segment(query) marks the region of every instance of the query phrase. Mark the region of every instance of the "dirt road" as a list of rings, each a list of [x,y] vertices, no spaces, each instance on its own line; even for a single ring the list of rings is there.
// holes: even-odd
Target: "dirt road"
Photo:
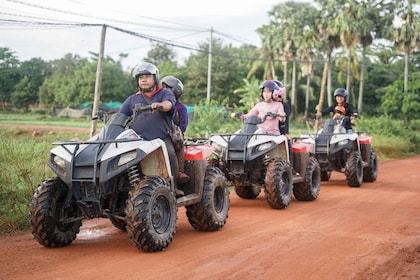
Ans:
[[[288,208],[281,210],[273,210],[266,204],[262,194],[255,200],[239,199],[233,190],[230,195],[231,203],[228,221],[222,231],[207,233],[197,232],[188,224],[184,208],[179,208],[177,232],[173,241],[165,251],[157,253],[143,253],[131,244],[126,233],[114,228],[108,220],[100,219],[85,221],[76,240],[68,247],[56,249],[47,249],[38,244],[29,233],[10,237],[0,237],[0,279],[214,279],[335,279],[420,279],[420,156],[408,159],[380,161],[378,180],[373,183],[365,183],[359,188],[348,188],[343,174],[333,173],[330,181],[322,183],[318,200],[311,202],[292,201]]]

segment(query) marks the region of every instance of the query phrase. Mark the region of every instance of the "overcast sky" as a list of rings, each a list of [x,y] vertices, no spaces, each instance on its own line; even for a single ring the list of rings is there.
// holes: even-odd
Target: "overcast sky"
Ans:
[[[224,34],[213,33],[214,38],[221,38],[224,43],[238,45],[245,43],[260,46],[260,39],[255,30],[265,24],[269,24],[268,13],[276,5],[285,0],[182,0],[156,0],[152,1],[142,0],[119,0],[115,1],[81,0],[0,0],[0,47],[6,47],[12,50],[21,61],[36,57],[48,60],[60,58],[68,53],[77,54],[83,57],[90,57],[89,51],[99,53],[101,27],[75,27],[43,26],[36,24],[28,24],[28,22],[45,23],[45,22],[106,24],[155,38],[169,40],[176,45],[186,46],[188,48],[174,47],[180,61],[189,54],[189,48],[197,49],[197,44],[206,42],[210,37],[210,28]],[[118,59],[118,53],[128,53],[129,57],[123,62],[126,68],[132,67],[144,57],[149,49],[151,44],[149,40],[141,38],[108,28],[106,35],[105,55]]]

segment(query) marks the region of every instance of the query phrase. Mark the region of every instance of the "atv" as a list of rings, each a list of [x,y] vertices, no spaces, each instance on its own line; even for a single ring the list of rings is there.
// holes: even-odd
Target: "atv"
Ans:
[[[98,134],[86,141],[74,141],[56,142],[48,160],[48,165],[56,175],[42,182],[35,191],[30,206],[30,224],[34,238],[44,247],[62,247],[70,244],[76,237],[84,219],[108,218],[114,226],[121,230],[126,231],[133,245],[145,252],[161,251],[168,247],[175,235],[178,207],[185,206],[188,220],[194,229],[201,231],[215,231],[220,229],[226,224],[230,202],[227,181],[222,171],[216,167],[207,167],[206,157],[212,154],[213,147],[207,145],[185,146],[185,170],[190,176],[190,182],[183,186],[185,195],[176,197],[174,181],[166,146],[163,140],[159,139],[148,141],[131,129],[126,129],[127,125],[136,118],[137,113],[152,113],[151,105],[136,104],[132,119],[120,113],[113,114],[110,118],[103,117],[105,124]]]
[[[213,134],[208,141],[216,148],[212,157],[209,161],[209,165],[219,167],[224,173],[235,189],[236,194],[242,199],[254,199],[260,194],[261,188],[264,188],[266,202],[272,209],[285,209],[291,201],[293,194],[298,201],[313,201],[318,197],[320,186],[320,169],[317,159],[310,153],[313,144],[296,141],[292,142],[293,158],[293,166],[290,165],[288,139],[283,135],[277,135],[267,134],[258,129],[257,125],[265,121],[267,117],[278,117],[278,114],[268,113],[261,120],[256,116],[251,116],[244,121],[242,128],[233,134]]]
[[[378,165],[377,156],[375,150],[371,147],[372,137],[368,136],[362,132],[346,131],[343,127],[343,121],[349,121],[347,116],[339,120],[331,118],[327,120],[322,128],[315,134],[309,134],[301,136],[303,142],[314,144],[314,153],[319,162],[321,170],[321,181],[329,181],[332,171],[344,173],[346,177],[346,183],[351,187],[360,187],[363,182],[373,182],[377,179]]]

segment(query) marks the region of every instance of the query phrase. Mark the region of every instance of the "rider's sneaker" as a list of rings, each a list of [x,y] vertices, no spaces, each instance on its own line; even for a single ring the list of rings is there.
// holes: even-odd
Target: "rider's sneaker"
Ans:
[[[179,189],[175,188],[175,192],[177,197],[185,195],[184,191],[183,191]]]
[[[183,185],[189,182],[190,178],[188,175],[182,172],[179,172],[178,179],[178,185]]]

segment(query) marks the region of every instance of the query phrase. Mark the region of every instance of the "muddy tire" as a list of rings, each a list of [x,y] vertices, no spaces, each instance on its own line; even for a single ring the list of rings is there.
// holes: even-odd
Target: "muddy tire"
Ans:
[[[366,182],[373,182],[376,180],[378,172],[378,164],[377,155],[373,148],[370,152],[369,160],[369,164],[363,170],[363,181]]]
[[[57,177],[53,177],[41,183],[35,191],[31,202],[29,208],[30,226],[34,237],[42,246],[53,248],[67,246],[76,238],[82,224],[81,219],[70,223],[65,223],[59,222],[63,217],[59,216],[64,212],[68,218],[78,218],[80,213],[76,205],[72,203],[69,208],[64,208],[64,204],[68,191],[67,186]]]
[[[126,218],[128,235],[132,243],[139,249],[145,252],[152,252],[161,251],[168,247],[172,241],[176,232],[177,210],[177,206],[175,196],[171,190],[169,183],[160,177],[148,177],[136,184],[134,188],[129,193],[125,212]]]
[[[127,223],[125,222],[127,221],[119,219],[117,218],[111,217],[109,218],[112,224],[113,225],[120,230],[125,231],[127,231],[126,228]]]
[[[296,184],[293,188],[293,193],[296,199],[300,201],[313,201],[318,197],[320,189],[320,167],[318,161],[314,157],[310,157],[306,168],[304,182]]]
[[[235,191],[237,195],[241,198],[246,199],[255,199],[260,194],[261,190],[261,188],[257,186],[235,186]]]
[[[215,231],[221,229],[225,224],[228,217],[228,213],[230,205],[229,190],[227,185],[227,181],[222,171],[219,168],[211,167],[206,169],[204,181],[202,200],[197,204],[186,206],[186,214],[189,222],[193,228],[199,231]]]
[[[293,177],[291,167],[289,162],[283,159],[274,159],[268,164],[265,179],[265,198],[267,203],[271,208],[276,209],[283,209],[287,207],[291,201],[293,189]]]
[[[327,170],[322,170],[320,173],[320,177],[321,181],[329,181],[329,180],[331,176],[331,171]]]
[[[362,161],[360,153],[357,151],[353,151],[348,158],[346,163],[345,172],[346,180],[347,184],[351,187],[360,187],[363,181],[363,172]]]

